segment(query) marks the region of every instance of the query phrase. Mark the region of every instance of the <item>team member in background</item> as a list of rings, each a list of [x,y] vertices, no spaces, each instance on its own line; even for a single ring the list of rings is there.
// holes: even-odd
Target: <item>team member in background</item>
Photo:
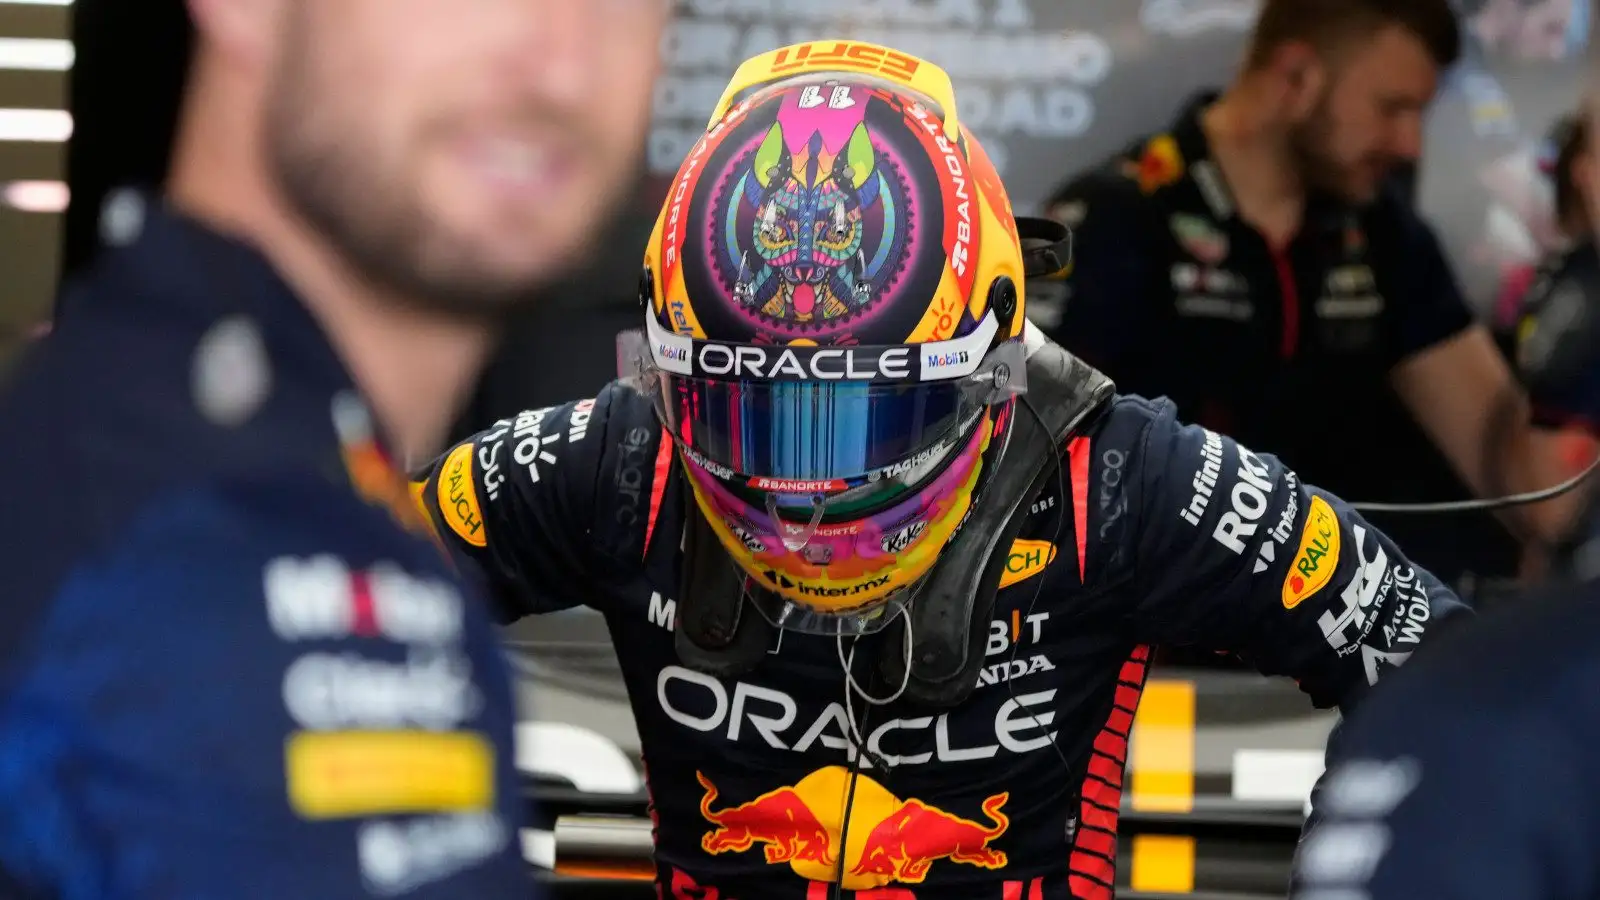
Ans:
[[[923,900],[1111,898],[1115,876],[1117,814],[1129,729],[1154,642],[1240,651],[1264,672],[1294,676],[1318,705],[1351,705],[1461,607],[1452,594],[1341,501],[1307,485],[1276,459],[1177,420],[1172,404],[1116,395],[1110,381],[1025,325],[1024,275],[1060,272],[1066,229],[1013,216],[1004,189],[976,139],[962,128],[949,78],[931,64],[874,44],[824,41],[783,48],[744,63],[679,172],[646,250],[641,289],[646,329],[622,342],[626,377],[591,399],[523,413],[451,449],[419,479],[421,499],[448,545],[487,574],[509,619],[586,603],[606,615],[642,739],[655,815],[657,879],[662,896],[822,900],[846,889],[862,900],[911,892]]]
[[[1463,629],[1397,678],[1345,723],[1322,791],[1321,818],[1301,843],[1296,860],[1296,900],[1349,897],[1385,900],[1444,898],[1451,900],[1560,900],[1600,897],[1600,787],[1592,762],[1592,749],[1600,739],[1600,709],[1594,698],[1600,675],[1600,607],[1593,567],[1579,586],[1487,616]],[[1591,180],[1600,157],[1592,140],[1573,138],[1574,181],[1592,223],[1600,208]],[[1590,62],[1589,87],[1600,87],[1600,55]],[[1583,130],[1593,133],[1597,109],[1584,110]]]
[[[1568,473],[1576,473],[1591,463],[1600,445],[1600,262],[1590,210],[1596,207],[1597,183],[1587,121],[1580,115],[1563,119],[1552,132],[1550,172],[1554,185],[1557,219],[1568,244],[1543,264],[1524,299],[1517,327],[1515,354],[1520,373],[1530,393],[1536,423],[1558,437],[1567,452]],[[1600,560],[1578,552],[1593,529],[1586,525],[1560,543],[1546,563],[1553,564],[1556,575],[1600,574]]]
[[[513,697],[488,611],[439,551],[390,458],[434,452],[502,317],[577,258],[637,162],[666,2],[658,0],[462,4],[453,0],[190,0],[198,40],[165,201],[121,194],[106,209],[107,253],[74,289],[71,307],[0,402],[0,461],[39,490],[0,526],[6,619],[0,637],[0,895],[36,898],[526,898],[532,891],[517,839],[521,800],[512,767]]]
[[[1553,132],[1551,174],[1554,184],[1557,218],[1568,244],[1545,262],[1523,302],[1516,335],[1516,360],[1531,393],[1536,420],[1550,428],[1577,426],[1591,433],[1600,426],[1600,312],[1600,258],[1589,210],[1598,187],[1589,148],[1587,124],[1577,117],[1564,119]]]
[[[1064,307],[1052,316],[1051,333],[1134,392],[1172,397],[1182,413],[1273,452],[1332,490],[1414,500],[1426,461],[1403,459],[1412,417],[1470,487],[1482,495],[1542,487],[1558,481],[1559,459],[1531,428],[1524,403],[1512,417],[1490,421],[1499,397],[1517,397],[1515,378],[1485,329],[1474,324],[1432,232],[1385,182],[1396,165],[1419,157],[1423,117],[1442,71],[1458,59],[1460,35],[1448,0],[1266,0],[1241,72],[1227,92],[1197,98],[1166,133],[1138,142],[1126,155],[1064,187],[1052,207],[1076,232],[1078,259]],[[1560,532],[1572,514],[1571,504],[1558,501],[1521,511],[1522,535],[1546,537]],[[1441,538],[1437,519],[1424,524],[1395,521],[1407,538],[1436,544],[1429,556],[1441,564],[1458,561],[1458,535]]]

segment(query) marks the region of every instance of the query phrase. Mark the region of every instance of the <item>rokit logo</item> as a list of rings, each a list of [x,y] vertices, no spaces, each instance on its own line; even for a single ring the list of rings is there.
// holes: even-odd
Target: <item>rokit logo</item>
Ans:
[[[306,654],[287,668],[281,688],[287,711],[302,728],[315,731],[349,729],[372,730],[416,728],[432,731],[448,731],[478,715],[483,701],[472,679],[471,662],[456,654],[414,652],[406,663],[393,663],[365,658],[356,654]]]
[[[1259,523],[1268,510],[1273,492],[1269,466],[1255,454],[1242,446],[1235,444],[1239,462],[1236,472],[1237,479],[1228,495],[1232,506],[1220,516],[1212,536],[1219,543],[1237,555],[1244,555],[1248,542],[1259,528]],[[1269,541],[1264,541],[1253,570],[1258,574],[1266,569],[1274,557],[1273,544]]]
[[[417,578],[391,564],[381,563],[365,570],[353,570],[342,560],[331,555],[310,558],[278,557],[264,567],[263,580],[269,621],[275,633],[285,641],[336,640],[352,636],[381,638],[402,643],[432,645],[459,642],[464,628],[464,603],[457,588],[447,582]]]
[[[729,742],[758,742],[774,749],[804,754],[819,746],[846,753],[846,759],[855,759],[860,748],[853,742],[843,703],[830,702],[812,718],[796,699],[781,690],[740,682],[729,685],[713,676],[674,665],[663,668],[658,676],[656,696],[663,714],[681,726],[703,733],[723,732]],[[874,757],[891,766],[957,762],[992,758],[1002,752],[1020,754],[1048,748],[1057,734],[1046,730],[1053,724],[1056,689],[1010,696],[995,712],[991,738],[974,746],[958,746],[952,736],[949,713],[886,721],[865,737],[868,753],[859,760],[863,769],[874,768]],[[975,722],[967,721],[962,733],[967,734]],[[971,719],[972,711],[965,710],[958,714]]]

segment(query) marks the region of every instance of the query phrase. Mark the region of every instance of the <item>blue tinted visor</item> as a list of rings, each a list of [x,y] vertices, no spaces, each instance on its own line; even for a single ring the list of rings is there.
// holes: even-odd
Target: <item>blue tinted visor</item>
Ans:
[[[743,382],[713,380],[658,372],[658,407],[666,426],[680,442],[708,461],[750,481],[748,486],[795,493],[826,492],[844,487],[827,483],[852,479],[897,465],[951,434],[982,408],[969,392],[953,381],[891,384],[841,381]],[[763,484],[763,480],[824,483],[779,485]]]

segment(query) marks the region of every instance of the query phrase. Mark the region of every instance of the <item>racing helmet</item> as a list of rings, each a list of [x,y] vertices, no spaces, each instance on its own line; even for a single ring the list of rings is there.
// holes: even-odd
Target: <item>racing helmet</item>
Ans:
[[[676,448],[697,508],[746,577],[747,593],[775,625],[820,633],[870,632],[894,599],[904,602],[962,523],[1004,446],[1024,377],[1023,254],[1009,199],[993,165],[973,135],[960,127],[949,75],[928,62],[877,44],[839,40],[790,45],[743,62],[675,177],[645,252],[640,290],[647,319],[632,348],[621,347],[624,375],[637,375]]]

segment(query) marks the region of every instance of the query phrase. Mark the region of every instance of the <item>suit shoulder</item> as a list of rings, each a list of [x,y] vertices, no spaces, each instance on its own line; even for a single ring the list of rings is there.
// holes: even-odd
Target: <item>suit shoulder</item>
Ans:
[[[1165,397],[1152,398],[1131,394],[1118,394],[1108,406],[1094,426],[1094,434],[1114,435],[1123,439],[1146,434],[1154,427],[1173,429],[1183,426],[1177,416],[1176,405]]]
[[[628,429],[641,426],[653,427],[658,424],[653,399],[644,386],[634,379],[620,379],[608,383],[596,396],[596,404],[604,407],[608,419],[617,427]]]
[[[172,480],[201,481],[207,474],[310,463],[336,446],[333,424],[335,390],[328,385],[297,377],[290,362],[273,359],[262,333],[244,318],[206,321],[178,317],[157,327],[120,320],[101,306],[92,307],[42,343],[0,402],[0,428],[21,438],[0,449],[0,459],[16,470],[25,460],[55,471],[76,469],[94,479],[68,479],[55,487],[77,492],[72,501],[102,506],[119,498],[118,491],[105,489],[119,483],[150,485]]]
[[[205,568],[214,560],[221,571],[263,563],[281,556],[307,557],[334,556],[359,566],[385,562],[450,580],[456,577],[400,490],[392,506],[361,497],[347,484],[307,469],[281,468],[271,471],[224,477],[168,490],[153,498],[95,555],[93,563],[78,566],[79,571],[162,566],[173,562]]]
[[[456,577],[429,539],[403,529],[389,509],[367,503],[347,485],[306,469],[281,469],[243,477],[200,479],[150,492],[144,503],[91,539],[66,534],[58,548],[36,542],[7,546],[7,570],[28,572],[10,595],[13,624],[0,639],[0,658],[22,663],[23,649],[53,622],[98,622],[103,627],[149,631],[148,623],[180,619],[188,629],[205,620],[233,620],[239,599],[262,593],[264,569],[276,558],[324,559],[352,566],[394,565],[412,573],[455,584]]]
[[[254,471],[293,471],[328,492],[342,474],[326,392],[317,404],[287,378],[260,377],[248,371],[255,349],[247,336],[221,334],[206,344],[206,330],[163,325],[147,336],[93,307],[85,307],[73,322],[38,346],[0,400],[0,467],[27,475],[36,499],[0,521],[0,562],[11,574],[12,597],[25,604],[46,603],[74,567],[125,538],[125,530],[176,495]]]

